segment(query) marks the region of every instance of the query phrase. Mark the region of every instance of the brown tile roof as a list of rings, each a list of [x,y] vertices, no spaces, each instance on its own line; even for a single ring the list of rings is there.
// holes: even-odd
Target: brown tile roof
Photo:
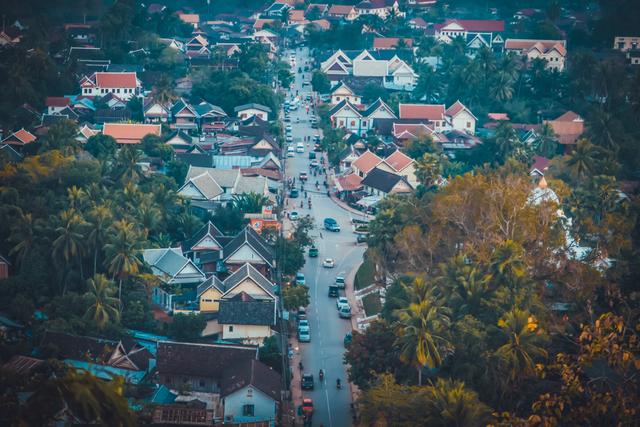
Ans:
[[[240,171],[243,176],[262,176],[278,181],[282,180],[282,176],[280,172],[274,170],[262,168],[242,168]]]
[[[132,123],[105,123],[103,129],[103,134],[112,136],[119,144],[138,144],[144,136],[151,134],[161,136],[161,125]]]
[[[331,26],[330,22],[328,20],[324,19],[318,19],[320,20],[315,20],[311,22],[319,27],[324,30],[329,30]]]
[[[183,375],[221,379],[223,375],[232,365],[257,358],[257,348],[252,346],[246,346],[222,344],[201,344],[178,342],[168,342],[160,341],[157,346],[157,369],[160,375]]]
[[[44,362],[43,360],[25,356],[15,355],[7,362],[2,366],[2,369],[8,372],[12,372],[19,375],[25,375],[31,372],[37,366]]]
[[[64,107],[69,105],[70,103],[70,99],[65,97],[47,97],[45,103],[46,107]]]
[[[375,37],[373,43],[373,49],[392,49],[396,48],[401,38],[393,37]],[[413,39],[409,38],[403,38],[405,46],[409,48],[413,46]]]
[[[384,162],[393,168],[397,173],[403,170],[412,163],[414,162],[414,160],[400,151],[401,150],[397,150],[386,158]]]
[[[402,119],[424,119],[432,121],[444,120],[445,108],[444,104],[401,104],[399,106],[399,117]]]
[[[351,165],[366,174],[377,166],[382,160],[382,159],[375,154],[368,150],[359,157]]]
[[[400,138],[404,134],[405,134],[403,138],[407,138],[416,137],[427,134],[431,134],[433,131],[430,127],[424,124],[420,123],[393,123],[393,134],[396,138]]]
[[[487,115],[489,119],[497,121],[505,120],[509,120],[508,114],[506,113],[488,113],[488,115]]]
[[[199,15],[197,14],[196,14],[179,13],[178,16],[183,22],[191,24],[198,24],[200,19]]]
[[[475,20],[453,19],[446,19],[443,24],[436,24],[435,27],[436,29],[440,29],[449,25],[450,24],[455,23],[459,25],[464,29],[468,31],[475,32],[500,32],[504,31],[505,27],[504,21],[500,20]]]
[[[25,145],[30,143],[36,140],[36,137],[28,131],[23,128],[10,135],[2,141],[2,143],[12,145]]]
[[[329,14],[334,15],[348,15],[354,8],[353,6],[349,5],[332,5],[330,9],[329,10]]]
[[[292,22],[300,22],[305,21],[304,10],[291,10],[289,13],[289,21]]]
[[[257,19],[252,27],[257,30],[262,30],[265,25],[269,25],[271,26],[277,21],[274,19]]]
[[[558,141],[560,144],[567,145],[575,144],[578,139],[584,132],[584,121],[579,115],[571,111],[566,112],[554,120],[546,121],[552,128],[558,137]]]
[[[107,88],[137,88],[137,78],[135,72],[96,72],[95,75],[95,81],[97,86]]]
[[[360,189],[362,186],[361,181],[362,183],[362,178],[353,172],[352,174],[340,176],[337,177],[337,182],[339,187],[342,188],[342,191],[354,191]]]
[[[531,173],[534,169],[537,170],[543,174],[547,168],[550,162],[550,159],[540,156],[537,155],[533,156],[533,163],[530,169]]]
[[[507,39],[504,46],[505,50],[519,50],[525,53],[534,48],[538,49],[541,53],[545,53],[555,48],[562,56],[566,55],[565,40],[547,40],[525,39]]]
[[[281,376],[271,368],[260,362],[252,359],[236,363],[226,369],[222,377],[220,386],[221,390],[221,396],[225,397],[238,390],[250,385],[256,388],[274,400],[279,401],[281,396]]]

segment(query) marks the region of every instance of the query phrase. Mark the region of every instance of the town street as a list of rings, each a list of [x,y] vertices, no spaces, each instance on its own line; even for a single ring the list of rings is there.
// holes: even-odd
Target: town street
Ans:
[[[315,227],[312,233],[319,251],[319,258],[308,258],[303,271],[306,277],[306,284],[310,287],[311,303],[307,309],[311,330],[311,342],[299,344],[304,371],[314,375],[316,385],[314,391],[304,391],[303,396],[313,398],[315,409],[313,426],[336,427],[347,426],[351,424],[350,404],[351,400],[343,358],[344,348],[343,341],[345,334],[351,331],[351,322],[347,319],[339,318],[336,306],[336,298],[328,297],[328,284],[334,282],[336,275],[344,276],[362,261],[365,245],[356,245],[356,238],[351,223],[351,214],[338,206],[328,196],[324,184],[325,176],[312,176],[309,165],[309,151],[313,149],[313,141],[307,146],[305,141],[305,152],[286,159],[286,176],[296,178],[296,188],[300,188],[299,173],[305,171],[310,174],[305,189],[311,199],[312,206],[309,210],[307,200],[300,209],[300,202],[304,200],[304,191],[295,199],[289,199],[287,208],[289,212],[296,211],[302,216],[309,215],[314,219]],[[318,129],[312,129],[304,103],[297,110],[290,113],[294,146],[306,136],[318,135]],[[296,49],[296,64],[293,70],[296,75],[294,93],[297,89],[302,97],[311,91],[311,85],[302,86],[303,76],[297,72],[299,67],[304,68],[307,57],[307,49],[302,52]],[[341,228],[340,232],[330,232],[323,229],[323,220],[328,217],[336,219]],[[323,268],[322,263],[325,258],[334,258],[335,268]],[[324,383],[320,385],[318,375],[320,369],[324,369],[325,375]],[[343,387],[339,391],[335,385],[338,378],[342,381]],[[318,192],[315,186],[316,179],[321,186]],[[303,74],[310,80],[310,71]],[[289,51],[283,60],[289,61]]]

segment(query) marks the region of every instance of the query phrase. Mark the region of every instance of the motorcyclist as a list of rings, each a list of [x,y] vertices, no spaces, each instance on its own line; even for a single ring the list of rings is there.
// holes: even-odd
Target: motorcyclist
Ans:
[[[336,384],[337,388],[340,389],[341,387],[341,380],[338,378],[337,377]]]
[[[324,376],[324,372],[321,368],[319,371],[319,377],[321,381],[323,380]]]

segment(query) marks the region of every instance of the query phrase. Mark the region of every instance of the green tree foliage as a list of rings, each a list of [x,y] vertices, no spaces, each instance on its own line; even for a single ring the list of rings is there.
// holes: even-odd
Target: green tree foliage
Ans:
[[[277,372],[281,373],[282,369],[282,354],[278,340],[277,336],[271,336],[265,338],[262,345],[259,348],[259,360],[263,363],[272,368]]]
[[[319,70],[314,70],[312,75],[311,82],[313,90],[319,93],[324,94],[329,92],[331,88],[331,83],[329,79],[326,74]]]
[[[84,317],[94,322],[99,329],[104,329],[106,325],[112,322],[118,322],[120,319],[120,313],[119,309],[120,301],[113,297],[116,290],[114,284],[110,281],[103,274],[99,274],[87,280],[88,293],[91,303]]]
[[[100,133],[89,138],[85,144],[84,149],[96,158],[103,161],[114,159],[117,147],[117,143],[113,137]]]
[[[190,342],[197,341],[201,336],[202,332],[206,326],[206,320],[202,314],[187,314],[179,313],[173,316],[173,322],[170,324],[168,333],[171,338],[180,341],[185,341]]]
[[[283,305],[286,310],[292,311],[296,310],[300,307],[304,307],[308,306],[310,302],[309,289],[307,286],[301,285],[296,286],[288,286],[283,289],[282,294],[283,301]]]
[[[238,195],[234,195],[234,203],[235,207],[243,213],[260,213],[263,207],[271,203],[268,197],[264,195],[252,192],[250,193],[245,193]]]

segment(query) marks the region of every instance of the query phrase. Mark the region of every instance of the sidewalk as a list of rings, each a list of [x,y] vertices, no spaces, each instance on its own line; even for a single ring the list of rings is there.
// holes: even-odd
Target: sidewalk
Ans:
[[[289,358],[292,375],[290,385],[291,398],[290,405],[287,412],[289,416],[283,417],[283,422],[288,422],[285,425],[293,427],[303,425],[303,421],[302,417],[298,416],[297,411],[298,406],[302,405],[303,396],[301,386],[301,373],[298,367],[301,357],[298,341],[293,335],[289,339],[289,344],[293,351],[293,356],[290,360]]]
[[[358,318],[364,318],[365,316],[364,309],[355,296],[354,278],[361,264],[360,262],[345,276],[345,295],[347,298],[352,309],[352,315],[351,319],[352,331],[359,331],[358,324]],[[360,392],[357,386],[349,381],[349,386],[352,398],[351,400],[355,403],[358,397]]]

